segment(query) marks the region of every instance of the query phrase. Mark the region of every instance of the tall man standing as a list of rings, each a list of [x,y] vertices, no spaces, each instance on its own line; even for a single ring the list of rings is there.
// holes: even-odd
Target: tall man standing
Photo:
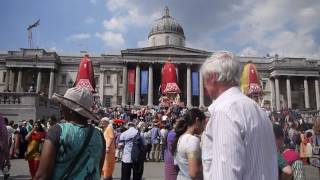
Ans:
[[[201,68],[204,84],[210,98],[215,101],[209,106],[209,111],[211,115],[203,135],[202,161],[203,163],[203,174],[205,180],[213,179],[236,180],[250,179],[261,180],[265,179],[272,180],[278,179],[277,162],[277,154],[272,125],[266,114],[258,105],[258,104],[240,92],[239,88],[240,66],[239,62],[235,60],[233,54],[226,52],[217,52],[207,59]]]

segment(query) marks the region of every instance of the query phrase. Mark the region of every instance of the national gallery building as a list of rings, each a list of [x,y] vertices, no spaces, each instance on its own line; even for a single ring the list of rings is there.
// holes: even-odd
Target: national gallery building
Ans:
[[[103,106],[130,106],[134,107],[147,105],[149,106],[158,105],[160,96],[161,70],[164,63],[170,58],[171,62],[175,64],[179,86],[181,90],[180,99],[188,107],[207,107],[211,103],[204,91],[203,81],[199,71],[202,64],[213,52],[185,47],[185,38],[184,30],[176,20],[170,16],[167,7],[163,16],[154,23],[148,35],[149,47],[122,50],[120,55],[101,54],[100,56],[89,56],[94,66],[96,88],[95,99]],[[47,117],[58,110],[49,100],[53,93],[64,94],[67,89],[73,86],[82,56],[74,56],[59,54],[41,49],[28,49],[23,48],[0,53],[0,112],[11,119],[22,119]],[[242,65],[251,62],[255,64],[259,73],[264,96],[261,104],[275,110],[279,110],[286,107],[304,110],[320,110],[319,84],[320,60],[310,60],[306,58],[253,57],[243,57],[237,56]],[[134,82],[134,91],[129,91],[128,84],[130,80]]]

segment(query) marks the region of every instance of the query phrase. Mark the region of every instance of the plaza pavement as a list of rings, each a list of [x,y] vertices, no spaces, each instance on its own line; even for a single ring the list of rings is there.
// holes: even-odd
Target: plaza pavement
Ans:
[[[22,159],[18,159],[20,160],[12,160],[11,162],[12,166],[10,171],[11,177],[12,180],[30,180],[30,177],[28,169],[28,165],[26,161]],[[143,176],[145,180],[162,180],[164,179],[163,174],[163,167],[164,169],[163,163],[158,163],[146,162],[144,168],[145,166],[144,174]],[[306,166],[306,168],[307,180],[319,180],[318,174],[316,168],[310,166]],[[120,180],[121,163],[117,163],[116,166],[114,174],[114,180]],[[4,179],[1,173],[0,178],[0,179]]]

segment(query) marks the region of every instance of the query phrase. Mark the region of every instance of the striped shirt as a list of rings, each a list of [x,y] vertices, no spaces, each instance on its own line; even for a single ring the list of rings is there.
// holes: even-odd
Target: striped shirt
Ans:
[[[203,174],[205,180],[219,179],[228,180],[278,180],[277,157],[276,145],[271,122],[264,111],[252,100],[241,93],[240,89],[236,87],[232,87],[219,96],[210,106],[209,109],[211,116],[203,135],[202,159],[203,165]]]

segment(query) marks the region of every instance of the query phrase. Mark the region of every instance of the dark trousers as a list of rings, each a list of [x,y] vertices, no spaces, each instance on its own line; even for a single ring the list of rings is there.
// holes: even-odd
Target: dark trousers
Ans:
[[[121,180],[130,180],[131,174],[131,169],[133,169],[133,180],[141,180],[142,178],[144,166],[144,162],[134,163],[126,163],[122,162],[121,175]]]

